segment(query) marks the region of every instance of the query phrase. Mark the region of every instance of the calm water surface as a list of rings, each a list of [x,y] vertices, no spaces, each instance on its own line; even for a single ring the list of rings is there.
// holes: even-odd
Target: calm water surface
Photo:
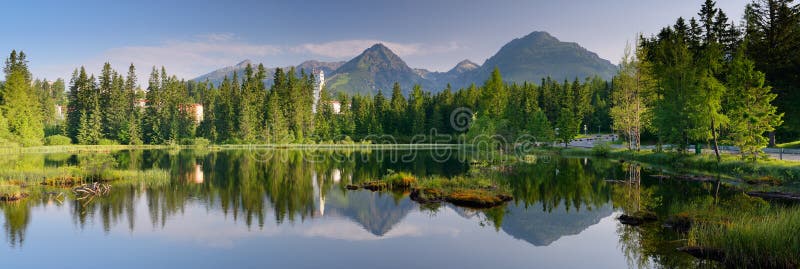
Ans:
[[[0,246],[1,268],[226,268],[233,267],[256,268],[570,268],[694,267],[699,265],[692,257],[673,251],[685,236],[660,227],[625,227],[614,218],[621,213],[647,206],[662,214],[687,201],[722,199],[713,183],[663,182],[649,176],[655,172],[628,164],[588,159],[563,159],[541,156],[531,163],[497,167],[475,167],[455,156],[444,162],[435,161],[426,151],[416,152],[416,157],[401,161],[397,152],[333,152],[311,154],[294,151],[231,151],[209,152],[145,150],[102,154],[56,154],[9,156],[0,162],[0,169],[46,171],[78,167],[109,173],[130,173],[141,179],[115,181],[110,196],[78,200],[66,189],[29,186],[30,198],[20,202],[0,204],[5,246]],[[487,169],[510,186],[516,199],[504,208],[477,210],[447,205],[421,207],[402,193],[379,193],[345,190],[347,184],[377,178],[389,170],[411,172],[419,176],[436,175],[450,177]]]

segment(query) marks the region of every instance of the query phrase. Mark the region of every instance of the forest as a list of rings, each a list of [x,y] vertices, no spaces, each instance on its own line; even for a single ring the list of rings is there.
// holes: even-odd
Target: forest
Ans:
[[[181,144],[346,143],[358,141],[385,143],[374,138],[390,136],[397,143],[430,143],[439,135],[448,135],[437,143],[466,143],[487,136],[513,141],[523,137],[532,137],[539,141],[566,143],[584,133],[619,133],[631,149],[638,149],[642,141],[683,151],[691,144],[738,146],[745,156],[757,157],[761,149],[778,141],[794,141],[800,133],[799,112],[795,105],[800,97],[798,70],[800,55],[794,52],[800,45],[800,11],[792,1],[755,0],[746,6],[744,16],[738,24],[709,0],[701,6],[696,18],[680,18],[654,35],[639,34],[620,61],[618,74],[609,82],[596,77],[576,78],[562,81],[551,79],[520,84],[503,82],[502,71],[495,69],[482,85],[436,91],[415,86],[406,97],[398,84],[371,96],[320,91],[317,111],[312,111],[316,84],[310,70],[276,69],[271,87],[265,85],[265,66],[250,66],[242,73],[227,77],[219,84],[183,80],[160,68],[153,67],[146,85],[137,85],[136,67],[131,64],[127,71],[119,72],[106,63],[97,77],[82,67],[76,69],[68,83],[63,80],[34,79],[28,68],[27,54],[13,50],[4,63],[5,80],[0,91],[0,138],[4,144],[28,146],[76,144]],[[469,111],[469,129],[453,126],[453,112]],[[197,104],[202,105],[202,121],[193,115]],[[342,104],[336,112],[332,100]]]

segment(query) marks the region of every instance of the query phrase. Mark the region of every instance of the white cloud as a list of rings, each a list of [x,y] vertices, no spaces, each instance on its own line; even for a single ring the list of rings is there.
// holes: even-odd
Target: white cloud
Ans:
[[[244,59],[251,59],[258,62],[270,57],[278,57],[285,59],[297,58],[296,63],[317,58],[332,58],[345,60],[359,54],[374,44],[381,43],[385,45],[401,57],[427,55],[464,49],[454,42],[443,44],[401,43],[370,39],[341,40],[321,43],[308,43],[296,45],[286,45],[260,44],[248,42],[231,33],[210,33],[183,40],[169,40],[156,44],[118,47],[108,49],[96,56],[77,63],[55,64],[39,67],[37,75],[48,77],[61,77],[68,80],[73,69],[79,66],[85,66],[88,72],[98,74],[104,62],[110,62],[113,68],[125,74],[129,64],[133,63],[137,68],[140,86],[145,87],[151,68],[164,66],[169,73],[185,79],[191,79],[216,69],[232,65]],[[276,63],[276,65],[289,65],[293,63]]]
[[[93,71],[107,61],[117,65],[121,64],[126,66],[130,63],[134,63],[141,73],[147,74],[152,66],[165,66],[170,74],[183,78],[192,78],[218,68],[233,64],[238,61],[249,58],[261,58],[272,55],[276,55],[282,52],[281,47],[270,45],[252,44],[238,41],[233,34],[226,33],[201,35],[196,40],[180,41],[167,41],[161,44],[140,46],[129,46],[109,49],[96,59],[89,61],[86,67]],[[146,81],[146,77],[140,76],[140,81]]]

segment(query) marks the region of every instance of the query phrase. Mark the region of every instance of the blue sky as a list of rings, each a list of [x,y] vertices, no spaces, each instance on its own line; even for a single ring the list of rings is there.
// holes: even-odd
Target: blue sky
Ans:
[[[411,67],[445,71],[465,58],[481,64],[509,41],[535,31],[547,31],[563,41],[576,42],[614,63],[618,62],[626,43],[633,40],[637,32],[654,33],[680,16],[687,17],[695,16],[703,0],[695,0],[525,1],[458,1],[454,0],[436,1],[327,1],[12,1],[4,3],[0,18],[0,52],[6,54],[12,49],[24,50],[28,55],[32,71],[36,77],[45,78],[68,77],[74,68],[83,65],[93,72],[97,72],[104,61],[109,61],[120,71],[133,61],[139,70],[140,81],[145,81],[150,67],[164,65],[169,72],[185,78],[192,78],[217,68],[234,64],[246,58],[272,66],[294,65],[309,59],[329,61],[349,59],[376,42],[383,42],[403,58]],[[747,0],[720,0],[718,4],[733,20],[739,21]]]

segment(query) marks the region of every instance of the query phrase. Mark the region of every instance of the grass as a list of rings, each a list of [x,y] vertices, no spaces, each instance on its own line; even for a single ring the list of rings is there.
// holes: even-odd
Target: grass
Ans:
[[[638,152],[619,149],[598,151],[610,158],[629,160],[633,160],[645,163],[669,166],[677,169],[694,170],[714,172],[742,179],[746,181],[750,180],[755,182],[764,179],[776,184],[800,183],[800,162],[776,160],[761,160],[757,161],[743,160],[737,155],[723,154],[720,162],[711,154],[682,154],[674,152],[655,152],[648,150],[643,150]],[[567,156],[593,156],[598,150],[574,148],[560,150],[561,154]]]
[[[0,202],[4,202],[15,201],[27,197],[27,193],[23,191],[21,187],[17,185],[0,185]]]
[[[800,141],[792,141],[794,142],[790,142],[778,144],[775,146],[778,148],[797,149],[800,148]]]
[[[49,153],[72,152],[106,152],[122,150],[137,149],[161,149],[170,148],[170,146],[164,145],[56,145],[52,146],[43,146],[21,147],[0,147],[0,154],[9,154],[32,153]]]
[[[357,186],[348,186],[349,189],[353,189],[362,188],[375,191],[391,190],[411,190],[411,199],[420,203],[424,204],[448,202],[456,205],[477,208],[489,208],[501,205],[511,200],[510,193],[507,186],[499,184],[490,179],[483,177],[460,177],[448,178],[435,176],[419,179],[408,173],[402,172],[391,172],[378,180],[364,182]]]
[[[690,230],[689,245],[721,250],[724,255],[722,261],[725,265],[733,267],[764,268],[794,268],[800,265],[800,235],[800,208],[795,206],[784,208],[774,209],[765,214],[739,210],[730,212],[727,220],[715,222],[701,222]]]

